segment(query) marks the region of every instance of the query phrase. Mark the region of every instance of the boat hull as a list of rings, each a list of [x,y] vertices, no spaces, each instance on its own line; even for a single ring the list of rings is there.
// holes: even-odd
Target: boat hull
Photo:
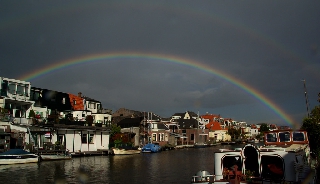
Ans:
[[[194,144],[194,148],[205,148],[209,146],[206,144]]]
[[[0,154],[0,165],[20,164],[30,163],[34,163],[39,162],[39,156],[35,154],[28,152],[22,149],[11,149],[8,151]]]
[[[30,157],[22,157],[19,155],[9,155],[11,156],[7,156],[4,158],[5,157],[0,157],[0,165],[4,165],[17,164],[36,163],[39,161],[39,160],[37,155],[30,155]]]
[[[72,156],[70,155],[41,155],[41,161],[45,161],[58,160],[68,160],[72,159]]]
[[[156,153],[161,151],[161,147],[159,145],[155,144],[146,144],[141,150],[142,153]]]
[[[116,148],[118,149],[113,149],[114,156],[115,155],[128,155],[139,154],[142,152],[139,150],[134,150],[120,149]]]
[[[224,182],[229,177],[229,173],[232,172],[231,176],[235,175],[234,172],[240,172],[239,176],[247,174],[248,173],[241,173],[241,171],[250,172],[256,173],[251,177],[263,180],[270,178],[276,181],[278,180],[282,180],[287,182],[294,181],[298,182],[304,180],[308,176],[307,173],[312,173],[310,165],[303,158],[309,151],[308,145],[292,145],[289,147],[262,147],[258,148],[251,144],[247,144],[242,148],[231,150],[220,149],[219,152],[215,152],[214,156],[215,162],[215,182],[213,183]],[[234,171],[235,166],[240,169]]]

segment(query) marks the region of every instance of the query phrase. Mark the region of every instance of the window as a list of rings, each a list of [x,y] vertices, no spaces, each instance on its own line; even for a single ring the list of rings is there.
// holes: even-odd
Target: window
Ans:
[[[157,141],[157,135],[158,134],[154,133],[152,135],[152,141]]]
[[[14,94],[16,94],[16,84],[12,83],[11,82],[8,86],[8,89],[9,93]]]
[[[73,99],[73,104],[76,105],[76,101],[77,100]]]
[[[191,138],[189,139],[194,140],[195,137],[194,134],[191,134]]]
[[[236,165],[238,166],[238,170],[242,171],[242,165],[241,156],[235,155],[229,155],[231,156],[226,156],[221,158],[222,166],[224,169],[228,169],[231,170],[235,164]]]
[[[305,140],[304,133],[302,132],[293,132],[293,141],[304,141]]]
[[[62,99],[62,104],[65,104],[65,98]]]
[[[82,143],[87,143],[87,134],[82,134]]]
[[[28,95],[29,91],[29,85],[26,85],[25,88],[25,96],[29,96],[29,93]]]
[[[93,142],[94,134],[89,134],[89,135],[88,139],[89,138],[88,142],[91,143],[95,143]]]
[[[160,141],[164,141],[164,133],[161,133],[160,140]]]
[[[277,137],[275,133],[271,133],[267,134],[267,142],[277,142]]]
[[[290,140],[290,133],[288,132],[280,132],[279,134],[280,142],[289,142]]]
[[[20,85],[17,85],[17,94],[20,95],[24,95],[24,86]]]

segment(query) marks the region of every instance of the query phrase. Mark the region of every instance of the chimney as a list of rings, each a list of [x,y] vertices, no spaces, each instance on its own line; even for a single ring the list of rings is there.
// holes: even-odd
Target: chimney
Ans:
[[[81,97],[82,95],[82,93],[80,91],[78,94],[78,97]]]

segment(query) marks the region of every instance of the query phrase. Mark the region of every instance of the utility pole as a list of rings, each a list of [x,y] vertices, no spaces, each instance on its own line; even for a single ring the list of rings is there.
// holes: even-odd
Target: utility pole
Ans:
[[[304,94],[305,92],[305,96],[307,111],[307,115],[309,119],[309,105],[307,93],[306,82],[305,80],[301,80],[304,82],[304,92],[305,90]]]

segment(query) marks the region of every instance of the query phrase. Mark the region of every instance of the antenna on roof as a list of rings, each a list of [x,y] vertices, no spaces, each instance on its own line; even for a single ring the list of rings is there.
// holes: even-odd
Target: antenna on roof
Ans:
[[[307,93],[306,82],[304,79],[302,80],[304,83],[304,88],[305,92],[303,93],[305,93],[305,97],[307,110],[307,115],[309,119],[309,105]]]

